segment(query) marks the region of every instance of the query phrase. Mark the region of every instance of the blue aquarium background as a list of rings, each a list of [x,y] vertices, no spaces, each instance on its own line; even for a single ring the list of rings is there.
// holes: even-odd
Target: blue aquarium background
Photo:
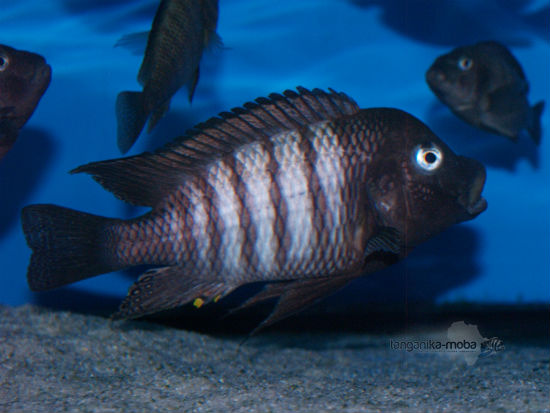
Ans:
[[[218,31],[224,45],[207,52],[202,61],[200,80],[191,105],[184,88],[172,100],[171,110],[151,134],[143,134],[128,154],[152,150],[180,135],[195,124],[258,97],[300,86],[340,90],[354,98],[361,107],[396,107],[416,115],[457,152],[477,159],[486,165],[488,174],[484,195],[490,207],[473,221],[453,227],[416,249],[404,262],[358,280],[330,300],[350,307],[366,303],[402,304],[462,302],[512,304],[550,302],[550,28],[550,4],[546,1],[478,0],[221,0]],[[151,0],[0,0],[0,43],[44,55],[53,70],[52,82],[31,119],[22,130],[17,143],[0,164],[0,303],[11,305],[69,300],[77,307],[87,301],[121,299],[137,274],[133,271],[108,274],[78,283],[56,292],[36,294],[29,291],[26,282],[26,270],[30,253],[21,230],[20,208],[31,203],[53,203],[109,217],[133,217],[143,212],[116,199],[86,175],[68,175],[68,171],[82,164],[121,156],[116,145],[115,97],[122,90],[141,90],[136,79],[142,58],[139,45],[129,48],[113,46],[122,35],[149,30],[158,2]],[[527,138],[514,143],[502,137],[484,133],[462,122],[437,100],[425,83],[424,73],[437,56],[459,45],[492,39],[506,43],[522,65],[531,85],[530,103],[546,100],[547,106],[542,117],[542,144],[538,147]]]

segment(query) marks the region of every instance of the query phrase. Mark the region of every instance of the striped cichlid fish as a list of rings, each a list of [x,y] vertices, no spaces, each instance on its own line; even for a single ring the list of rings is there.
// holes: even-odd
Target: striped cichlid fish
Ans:
[[[123,201],[153,208],[143,216],[127,220],[105,218],[53,205],[30,205],[22,210],[23,229],[32,252],[27,278],[32,291],[47,290],[96,275],[143,264],[157,265],[156,269],[145,272],[132,286],[114,318],[133,318],[192,302],[197,306],[219,299],[245,283],[267,281],[266,288],[240,306],[245,307],[265,299],[280,296],[277,306],[261,326],[268,325],[335,291],[356,277],[381,269],[405,257],[413,247],[453,224],[474,218],[488,206],[481,194],[485,180],[485,168],[477,161],[456,155],[419,120],[401,110],[385,108],[360,109],[353,100],[341,92],[299,89],[270,95],[199,124],[185,136],[155,152],[124,158],[92,163],[76,168],[72,173],[87,173]]]

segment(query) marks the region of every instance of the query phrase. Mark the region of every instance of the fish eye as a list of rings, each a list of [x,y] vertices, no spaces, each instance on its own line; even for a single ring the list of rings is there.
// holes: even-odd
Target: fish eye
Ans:
[[[458,62],[458,66],[461,70],[466,71],[470,69],[473,65],[473,60],[467,57],[461,57]]]
[[[433,146],[428,148],[422,147],[418,148],[416,152],[415,159],[418,166],[422,169],[426,171],[433,171],[440,167],[443,160],[443,155],[441,151],[437,147]]]
[[[6,69],[8,67],[9,63],[9,59],[4,55],[0,55],[0,71],[2,71]]]

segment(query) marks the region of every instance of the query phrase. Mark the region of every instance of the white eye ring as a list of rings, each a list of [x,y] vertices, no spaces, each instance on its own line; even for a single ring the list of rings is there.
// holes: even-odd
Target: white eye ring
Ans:
[[[440,167],[443,160],[443,155],[441,151],[436,147],[432,147],[426,148],[421,147],[417,149],[415,160],[418,166],[426,171],[433,171]]]

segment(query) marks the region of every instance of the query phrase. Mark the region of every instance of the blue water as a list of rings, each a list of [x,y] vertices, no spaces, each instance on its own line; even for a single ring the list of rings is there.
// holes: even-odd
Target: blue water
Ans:
[[[142,135],[129,154],[151,150],[177,136],[196,123],[254,98],[300,85],[345,91],[363,107],[388,106],[406,110],[423,120],[457,152],[479,159],[488,167],[488,177],[484,195],[489,203],[489,209],[473,221],[454,227],[418,248],[408,259],[394,267],[355,282],[354,286],[337,297],[350,303],[380,301],[398,303],[464,301],[497,303],[550,302],[550,169],[550,50],[548,22],[535,13],[550,6],[547,1],[505,1],[301,0],[220,0],[219,32],[225,48],[209,52],[203,59],[199,84],[192,105],[188,103],[186,90],[174,96],[170,113],[150,135]],[[19,209],[29,203],[52,203],[111,217],[132,217],[142,212],[117,200],[86,175],[69,176],[68,171],[87,162],[119,157],[116,141],[115,98],[121,90],[140,90],[136,78],[142,57],[127,49],[112,47],[122,35],[149,29],[158,2],[150,0],[31,0],[3,1],[0,10],[1,43],[44,55],[53,68],[53,80],[34,115],[23,129],[16,145],[0,165],[0,303],[12,305],[44,300],[48,295],[30,293],[25,277],[29,254],[20,226]],[[545,99],[548,104],[542,118],[542,144],[537,148],[528,139],[516,143],[477,130],[456,119],[430,92],[424,81],[424,72],[437,56],[458,44],[487,39],[504,40],[521,62],[531,84],[530,103]],[[103,275],[66,288],[67,294],[52,297],[92,297],[98,300],[122,297],[133,280],[127,273]]]

